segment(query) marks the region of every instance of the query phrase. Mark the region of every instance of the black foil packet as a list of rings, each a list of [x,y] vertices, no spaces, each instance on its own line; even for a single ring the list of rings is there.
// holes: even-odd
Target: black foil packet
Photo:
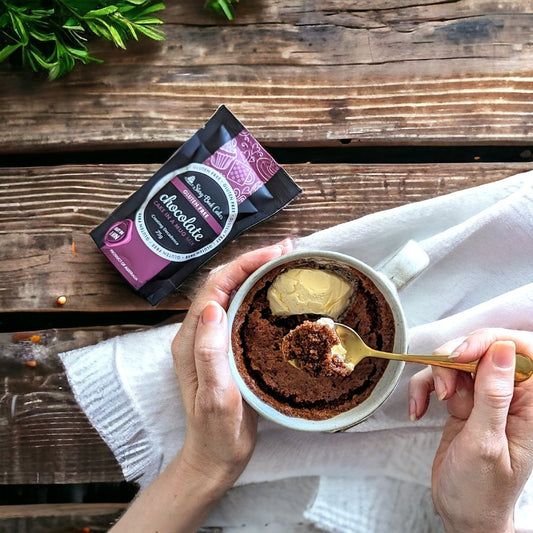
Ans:
[[[139,294],[155,305],[172,292],[192,273],[217,253],[220,249],[247,229],[275,214],[302,191],[286,173],[225,106],[221,106],[202,128],[179,148],[159,170],[137,191],[122,204],[101,224],[91,232],[91,237],[111,263]]]

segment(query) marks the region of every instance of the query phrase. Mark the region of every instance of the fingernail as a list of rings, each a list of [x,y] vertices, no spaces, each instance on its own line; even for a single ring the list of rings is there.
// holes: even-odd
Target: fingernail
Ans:
[[[454,359],[458,357],[466,350],[467,346],[467,342],[463,342],[456,348],[454,350],[449,356],[450,359]]]
[[[214,301],[209,301],[206,305],[202,314],[202,323],[205,325],[217,325],[222,322],[223,314],[223,310],[220,305]]]
[[[435,381],[435,392],[438,399],[440,401],[444,400],[447,394],[447,392],[446,387],[444,382],[440,376],[436,376]]]
[[[289,251],[293,249],[294,245],[294,239],[289,237],[283,240],[278,244],[282,247],[282,251]]]
[[[513,366],[514,362],[516,347],[513,342],[509,341],[503,341],[496,343],[498,345],[494,347],[493,357],[492,359],[495,366],[502,369],[508,369]]]
[[[409,417],[411,422],[415,422],[417,420],[416,409],[416,401],[412,397],[409,401]]]

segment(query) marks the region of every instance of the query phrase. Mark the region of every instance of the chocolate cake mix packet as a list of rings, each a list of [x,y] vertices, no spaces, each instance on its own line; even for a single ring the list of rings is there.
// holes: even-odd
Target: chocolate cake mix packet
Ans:
[[[204,127],[184,143],[148,181],[122,204],[100,225],[91,232],[91,237],[111,263],[139,294],[155,305],[172,292],[192,273],[213,256],[225,245],[252,226],[272,216],[302,191],[271,156],[225,106],[220,106]]]

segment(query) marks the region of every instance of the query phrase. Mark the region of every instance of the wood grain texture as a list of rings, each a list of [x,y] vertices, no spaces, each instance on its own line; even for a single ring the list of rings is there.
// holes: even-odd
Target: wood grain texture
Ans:
[[[126,508],[126,504],[104,503],[89,504],[51,504],[0,506],[0,533],[106,533]],[[225,529],[214,527],[199,528],[198,533],[222,533]]]
[[[76,402],[57,353],[93,344],[111,337],[140,329],[140,326],[111,326],[98,328],[30,331],[13,333],[0,333],[0,376],[2,380],[2,393],[0,397],[0,484],[116,482],[123,481],[121,470],[111,452],[90,423]]]
[[[21,533],[46,533],[59,532],[63,533],[106,532],[125,508],[125,504],[114,504],[101,503],[97,504],[48,504],[0,506],[0,532],[10,533],[14,532]]]
[[[156,170],[156,166],[114,165],[78,166],[0,169],[0,311],[106,311],[149,310],[153,308],[142,298],[137,296],[98,250],[89,235],[90,230],[109,215],[112,210],[135,190]],[[227,261],[243,251],[276,242],[288,236],[298,237],[374,212],[503,178],[531,167],[528,163],[486,164],[397,165],[287,165],[287,169],[304,191],[302,195],[276,216],[248,231],[227,247],[172,295],[159,304],[156,309],[187,310],[191,296],[208,269]],[[65,295],[68,301],[63,307],[55,303],[58,295]]]
[[[0,135],[0,153],[14,152],[159,146],[176,147],[192,135],[221,103],[226,103],[259,140],[270,146],[337,145],[343,139],[358,145],[418,145],[529,144],[533,101],[533,43],[531,39],[533,4],[530,0],[389,1],[354,3],[347,0],[249,0],[238,5],[235,21],[231,23],[204,12],[201,2],[175,2],[164,11],[166,41],[159,43],[143,40],[131,43],[124,52],[103,41],[91,42],[91,51],[105,63],[79,67],[71,75],[54,83],[7,64],[0,65],[0,112],[4,120]]]

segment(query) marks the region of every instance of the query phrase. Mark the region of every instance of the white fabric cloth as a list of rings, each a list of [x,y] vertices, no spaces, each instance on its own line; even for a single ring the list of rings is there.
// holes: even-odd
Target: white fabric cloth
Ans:
[[[374,266],[410,239],[417,240],[431,258],[428,268],[399,293],[410,327],[410,352],[431,352],[443,342],[485,325],[533,330],[533,171],[489,184],[378,213],[336,226],[299,240],[298,247],[342,251]],[[295,432],[260,419],[258,441],[251,461],[237,485],[295,479],[295,484],[304,476],[314,476],[318,484],[315,496],[301,517],[323,530],[348,532],[415,531],[440,531],[440,523],[431,505],[430,486],[431,465],[446,416],[445,404],[433,401],[426,416],[414,424],[408,420],[407,382],[419,366],[407,365],[397,389],[373,417],[346,433],[318,434]],[[185,427],[178,388],[173,372],[170,343],[179,325],[172,325],[123,336],[60,355],[78,402],[115,455],[127,479],[147,485],[170,460],[183,443]],[[260,491],[248,501],[244,489],[239,488],[240,505],[231,507],[233,513],[224,512],[225,500],[210,520],[221,520],[229,525],[243,524],[237,515],[248,505],[256,507],[260,496],[262,508],[278,507],[271,492],[266,502]],[[516,508],[516,525],[521,531],[533,532],[533,481],[530,480]]]

